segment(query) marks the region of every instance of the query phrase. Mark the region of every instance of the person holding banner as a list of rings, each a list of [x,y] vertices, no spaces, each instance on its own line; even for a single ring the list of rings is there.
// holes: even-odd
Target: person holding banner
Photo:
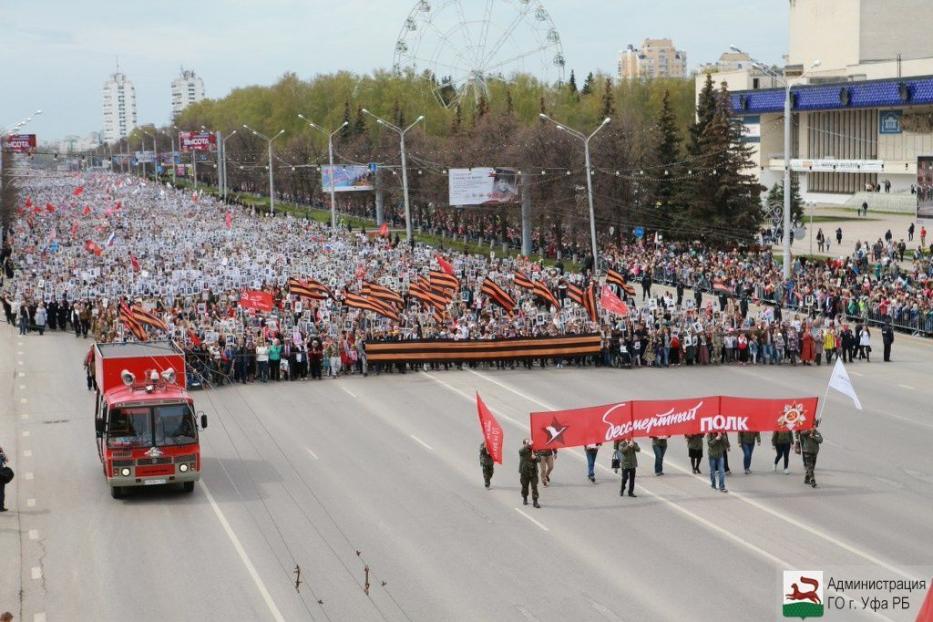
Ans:
[[[628,497],[638,497],[634,492],[634,488],[637,463],[637,458],[636,453],[641,451],[637,442],[633,439],[623,439],[615,442],[615,449],[621,456],[620,464],[622,471],[622,481],[620,489],[620,496],[624,496],[626,487],[628,484]]]
[[[805,485],[809,485],[813,488],[817,487],[814,473],[820,445],[823,441],[823,437],[819,431],[815,426],[813,429],[799,431],[797,434],[797,447],[802,456],[805,472]]]
[[[776,452],[776,454],[773,465],[773,471],[777,471],[779,461],[783,458],[784,470],[784,474],[789,474],[789,457],[790,449],[793,439],[793,433],[789,431],[776,431],[772,433],[772,445]]]
[[[719,477],[719,481],[718,488],[720,492],[727,493],[728,491],[725,486],[725,477],[724,454],[725,456],[728,441],[725,434],[721,432],[709,432],[707,435],[708,457],[710,472],[711,487],[715,490],[717,488],[716,481],[717,472]]]
[[[522,447],[519,451],[519,467],[521,490],[524,505],[528,505],[528,494],[530,485],[533,504],[534,508],[540,508],[539,502],[538,483],[538,463],[539,459],[533,450],[530,440],[524,438]]]
[[[481,443],[479,454],[480,464],[482,468],[485,488],[490,489],[491,481],[494,471],[494,460],[491,454],[488,452],[485,441]]]
[[[743,452],[743,459],[744,473],[747,475],[751,473],[750,469],[753,451],[756,443],[759,447],[761,443],[760,432],[743,431],[738,433],[738,439]]]
[[[703,455],[703,442],[704,438],[703,434],[689,434],[684,436],[687,442],[688,454],[691,463],[692,473],[695,474],[701,474],[701,462]]]

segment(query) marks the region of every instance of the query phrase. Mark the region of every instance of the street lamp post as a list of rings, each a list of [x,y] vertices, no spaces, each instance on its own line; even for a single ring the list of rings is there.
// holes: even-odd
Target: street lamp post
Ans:
[[[783,277],[786,282],[791,277],[791,224],[792,190],[790,157],[792,153],[792,95],[791,91],[794,81],[781,76],[763,63],[749,57],[754,67],[773,78],[783,82],[785,91],[784,104],[784,112],[783,163],[784,167],[783,184],[783,238],[782,242],[783,258]],[[812,69],[820,66],[821,61],[816,60],[807,69]],[[731,44],[730,49],[737,53],[744,53],[741,49]],[[812,252],[812,239],[811,241],[811,254]]]
[[[598,127],[588,136],[576,130],[559,123],[544,113],[539,113],[539,117],[552,123],[560,130],[564,131],[582,141],[584,145],[585,159],[585,170],[587,185],[590,226],[591,242],[591,249],[593,260],[593,275],[598,274],[598,253],[593,194],[592,185],[592,179],[591,162],[589,144],[592,138],[611,121],[610,117],[606,117]]]
[[[412,124],[403,129],[383,119],[363,108],[362,112],[374,118],[377,123],[394,131],[399,134],[400,138],[401,160],[403,191],[406,225],[406,239],[411,245],[413,242],[413,231],[408,188],[405,134],[419,123],[424,120],[424,115],[420,115]]]
[[[274,207],[275,203],[274,190],[273,161],[272,146],[273,142],[286,131],[283,129],[270,138],[244,124],[243,127],[253,133],[254,135],[267,141],[268,153],[269,186],[270,202],[270,214],[274,217]]]
[[[221,166],[222,184],[222,199],[225,204],[226,202],[228,185],[227,180],[226,153],[226,142],[236,134],[238,130],[233,130],[230,134],[221,140],[221,158],[222,162]]]
[[[145,135],[150,137],[153,141],[154,160],[153,167],[157,179],[158,181],[158,153],[156,136],[140,128],[141,133]],[[143,143],[143,152],[145,151],[144,142]],[[143,163],[144,167],[145,172],[145,163]]]
[[[335,190],[335,176],[333,150],[333,137],[350,124],[345,120],[338,128],[331,132],[329,132],[308,119],[299,112],[298,117],[305,121],[311,127],[326,135],[328,139],[328,143],[329,165],[331,173],[330,193],[331,205],[331,223],[332,229],[336,229],[337,225]]]

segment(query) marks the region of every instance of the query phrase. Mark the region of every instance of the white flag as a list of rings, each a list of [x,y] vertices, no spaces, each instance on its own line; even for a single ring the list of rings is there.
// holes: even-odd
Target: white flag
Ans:
[[[853,387],[850,379],[846,371],[841,358],[837,358],[835,366],[831,377],[829,381],[829,387],[849,397],[853,400],[854,406],[859,410],[863,409]]]

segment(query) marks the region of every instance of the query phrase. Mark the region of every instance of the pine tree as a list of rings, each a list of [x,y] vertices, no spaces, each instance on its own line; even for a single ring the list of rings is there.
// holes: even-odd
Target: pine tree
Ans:
[[[585,80],[581,91],[582,95],[588,95],[592,94],[593,90],[594,74],[591,72],[589,72]]]
[[[351,120],[351,109],[349,100],[345,100],[343,120],[344,124],[341,129],[340,135],[342,140],[346,140],[352,135]]]
[[[508,116],[512,116],[514,112],[514,106],[512,94],[511,89],[506,90],[506,113]]]
[[[405,125],[405,118],[404,113],[401,108],[399,100],[395,99],[392,116],[394,124],[403,129]]]
[[[612,83],[611,79],[607,77],[604,84],[604,91],[602,97],[602,102],[601,117],[604,118],[615,116],[615,99],[612,87]]]
[[[484,93],[479,98],[477,103],[475,116],[477,120],[481,118],[487,114],[489,110],[489,106],[488,101]]]
[[[700,152],[700,142],[703,132],[713,116],[716,108],[716,89],[711,75],[707,73],[706,80],[697,100],[696,115],[696,121],[689,127],[689,142],[687,146],[687,152],[692,156],[697,156]]]
[[[571,95],[577,96],[578,92],[575,76],[573,69],[571,72],[568,82],[568,89]]]
[[[783,213],[784,197],[783,182],[779,182],[774,184],[768,193],[766,200],[766,204],[769,212],[772,216],[776,216],[776,224],[778,228],[783,228]],[[800,187],[798,173],[791,172],[791,219],[792,223],[802,222],[803,218],[802,198],[800,194]]]
[[[696,237],[700,237],[714,244],[749,242],[754,239],[764,217],[760,196],[763,188],[748,171],[753,167],[750,147],[742,141],[742,125],[732,114],[730,97],[724,82],[715,99],[715,108],[699,139],[700,156],[705,165],[711,169],[705,174],[696,176],[690,204],[687,209],[684,233]]]
[[[661,107],[656,126],[656,150],[658,165],[656,176],[658,180],[655,185],[653,198],[656,206],[669,209],[677,194],[678,189],[676,180],[681,174],[681,160],[680,147],[681,139],[678,132],[675,114],[671,106],[669,91],[665,90],[662,100]]]
[[[462,128],[462,106],[458,103],[455,108],[455,112],[454,117],[451,123],[451,135],[459,135]]]
[[[353,134],[357,136],[363,135],[366,131],[366,121],[365,116],[362,105],[358,105],[356,113],[356,119],[353,128]]]

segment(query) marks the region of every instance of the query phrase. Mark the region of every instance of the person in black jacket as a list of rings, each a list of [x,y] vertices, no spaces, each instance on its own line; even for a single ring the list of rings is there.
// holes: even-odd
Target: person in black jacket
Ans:
[[[882,329],[883,351],[883,358],[884,362],[890,362],[891,349],[894,339],[894,332],[890,322],[890,320],[883,325]]]

